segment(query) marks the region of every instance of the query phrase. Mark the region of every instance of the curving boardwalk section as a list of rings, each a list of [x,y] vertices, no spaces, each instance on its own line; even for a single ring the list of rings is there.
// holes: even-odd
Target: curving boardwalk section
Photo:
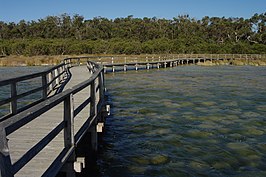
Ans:
[[[93,151],[97,151],[97,133],[102,131],[104,119],[107,113],[105,108],[104,93],[103,67],[92,62],[88,62],[87,65],[69,67],[67,62],[65,65],[67,72],[62,72],[65,74],[64,78],[69,76],[68,82],[60,85],[65,87],[61,92],[49,97],[27,109],[21,111],[16,114],[10,116],[0,121],[0,177],[9,177],[13,176],[22,177],[55,176],[60,171],[68,176],[75,176],[75,173],[81,171],[85,164],[85,155],[80,156],[77,152],[79,146],[79,142],[82,142],[85,136],[88,148],[89,146]],[[47,83],[56,82],[57,75]],[[42,88],[46,91],[49,84],[45,84]],[[16,101],[18,96],[6,101]],[[5,81],[1,84],[5,85],[9,81]],[[48,80],[49,74],[44,77]],[[54,89],[59,88],[55,84]],[[71,64],[71,60],[68,62]]]
[[[15,162],[41,139],[57,126],[63,119],[63,104],[59,104],[59,105],[47,112],[37,118],[15,132],[8,136],[9,142],[10,153],[12,162]],[[64,143],[63,132],[61,131],[59,135],[32,160],[14,176],[23,177],[33,177],[42,176],[42,175],[64,148]],[[91,75],[88,71],[86,66],[81,66],[79,67],[74,67],[70,69],[71,77],[70,81],[65,86],[64,90],[68,89],[83,82],[87,80]],[[77,132],[85,122],[89,114],[89,109],[84,109],[75,120],[74,133],[76,134]],[[74,95],[74,105],[80,105],[84,100],[84,95],[90,93],[90,89],[84,89],[76,95]]]

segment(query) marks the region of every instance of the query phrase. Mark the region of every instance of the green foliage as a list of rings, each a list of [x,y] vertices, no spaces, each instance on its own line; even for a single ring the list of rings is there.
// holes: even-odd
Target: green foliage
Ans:
[[[186,15],[176,17],[170,20],[166,19],[148,18],[134,18],[132,15],[125,18],[117,18],[113,20],[101,17],[85,20],[83,16],[75,15],[72,17],[67,14],[63,14],[59,16],[49,16],[43,19],[36,21],[27,22],[23,20],[18,23],[12,23],[0,22],[0,55],[50,55],[73,54],[103,54],[107,53],[114,54],[134,54],[147,53],[147,54],[172,53],[265,53],[266,39],[266,13],[262,14],[256,14],[249,19],[237,18],[233,18],[205,17],[200,20],[197,20]]]

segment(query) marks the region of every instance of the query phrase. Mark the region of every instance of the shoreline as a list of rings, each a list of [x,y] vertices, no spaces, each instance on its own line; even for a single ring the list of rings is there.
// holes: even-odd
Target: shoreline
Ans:
[[[221,66],[225,65],[240,66],[266,66],[266,61],[264,60],[260,60],[258,59],[254,60],[238,59],[239,60],[226,61],[228,62],[220,61],[213,61],[215,62],[208,61],[204,62],[206,63],[200,62],[202,63],[198,63],[195,65],[202,66]]]
[[[17,67],[40,66],[54,66],[62,62],[63,59],[71,57],[78,57],[82,56],[95,57],[104,57],[108,56],[110,57],[107,62],[111,62],[111,55],[105,55],[79,55],[78,56],[74,55],[71,56],[69,55],[41,56],[1,56],[0,61],[0,67]],[[160,54],[148,55],[143,54],[141,55],[115,55],[114,58],[115,62],[121,63],[128,62],[135,62],[139,60],[143,61],[148,60],[156,61],[157,60],[162,60],[175,57],[182,58],[204,57],[208,58],[215,57],[221,58],[225,55],[230,55],[235,56],[232,54],[180,54],[158,55]],[[255,58],[251,57],[252,58],[247,58],[245,54],[237,54],[241,56],[234,58],[236,59],[223,61],[219,60],[208,61],[197,63],[194,65],[203,66],[211,66],[228,65],[243,66],[247,65],[254,66],[266,66],[266,57],[259,58],[259,57]],[[93,61],[104,61],[102,60],[96,59]]]

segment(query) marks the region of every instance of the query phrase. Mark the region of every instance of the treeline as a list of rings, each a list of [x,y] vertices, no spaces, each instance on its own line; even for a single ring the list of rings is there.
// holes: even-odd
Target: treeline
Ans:
[[[8,22],[10,23],[0,21],[0,55],[41,55],[76,54],[102,54],[107,53],[111,54],[170,53],[251,53],[266,54],[266,13],[262,14],[254,14],[250,19],[238,18],[233,18],[205,17],[200,20],[188,17],[190,15],[182,15],[172,19],[144,18],[135,18],[131,16],[124,18],[109,19],[100,17],[96,17],[92,19],[85,20],[83,16],[77,15],[71,16],[64,14],[57,16],[49,16],[43,19],[36,21],[29,21],[27,22],[23,20],[18,23]]]

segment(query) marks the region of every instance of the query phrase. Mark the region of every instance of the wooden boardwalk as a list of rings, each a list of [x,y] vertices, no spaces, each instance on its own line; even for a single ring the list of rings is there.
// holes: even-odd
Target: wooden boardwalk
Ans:
[[[63,105],[62,103],[57,106],[49,111],[43,114],[37,118],[13,133],[8,136],[9,142],[10,154],[12,162],[16,162],[20,158],[41,139],[62,122],[63,118]],[[46,146],[43,150],[15,175],[19,177],[34,177],[41,176],[48,168],[64,148],[64,143],[63,130],[48,146]],[[70,80],[65,86],[64,90],[71,88],[74,86],[87,80],[91,75],[88,71],[86,66],[82,66],[78,67],[74,67],[70,69],[71,75],[72,75]],[[83,110],[75,119],[74,128],[75,135],[77,132],[85,122],[89,115],[89,108]],[[74,95],[74,106],[79,105],[84,102],[86,97],[90,92],[89,88],[85,88],[76,95]]]
[[[68,176],[73,176],[84,168],[86,159],[89,158],[87,154],[80,153],[79,149],[83,149],[83,143],[78,143],[85,138],[86,146],[93,152],[97,150],[97,134],[102,131],[104,121],[107,114],[104,96],[104,74],[102,66],[90,61],[84,62],[81,67],[79,58],[64,59],[64,63],[58,65],[46,71],[38,73],[0,81],[0,87],[5,87],[10,86],[11,97],[0,100],[0,105],[10,104],[10,112],[0,118],[0,177],[22,177],[55,176],[60,172]],[[19,108],[17,106],[18,100],[36,92],[42,92],[42,98],[32,102],[32,104],[23,106]],[[25,88],[25,92],[17,93],[19,83],[31,79],[41,79],[41,85],[36,88]]]

